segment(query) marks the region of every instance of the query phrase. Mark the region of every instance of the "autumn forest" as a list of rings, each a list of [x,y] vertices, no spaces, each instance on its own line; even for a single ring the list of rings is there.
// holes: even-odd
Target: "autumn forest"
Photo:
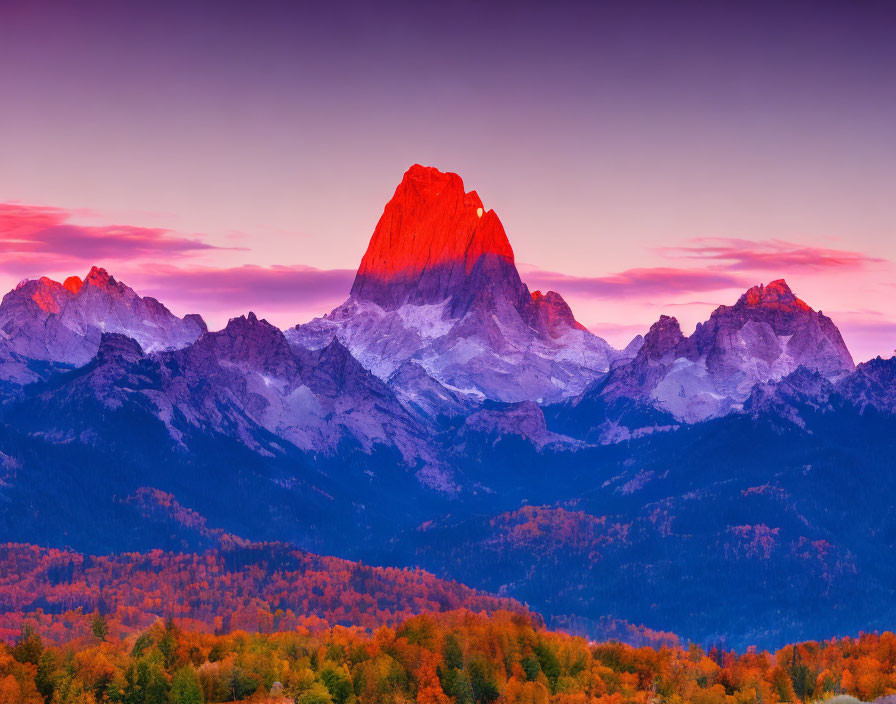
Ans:
[[[33,624],[26,620],[14,644],[0,649],[0,700],[7,704],[92,704],[109,701],[130,704],[192,704],[239,701],[292,702],[299,704],[486,704],[493,702],[512,704],[649,704],[653,702],[709,704],[767,704],[808,701],[844,692],[867,700],[896,691],[896,636],[890,633],[787,646],[774,653],[753,651],[738,653],[689,647],[638,648],[616,642],[597,643],[544,629],[527,614],[499,611],[490,615],[463,610],[414,616],[393,627],[385,626],[369,631],[356,627],[301,627],[278,633],[252,633],[239,629],[223,635],[183,629],[176,619],[159,620],[144,630],[127,633],[120,621],[78,611],[64,616],[83,627],[83,635],[61,645],[46,644]]]
[[[844,692],[868,700],[896,692],[896,635],[889,633],[785,646],[775,652],[748,650],[744,652],[682,644],[671,634],[641,632],[642,648],[613,641],[599,643],[546,629],[541,618],[516,601],[489,596],[417,570],[386,569],[307,554],[288,546],[245,544],[199,554],[152,553],[99,557],[22,545],[5,545],[0,552],[0,701],[4,704],[194,704],[242,701],[311,704],[541,704],[615,704],[632,703],[761,704],[814,701]]]

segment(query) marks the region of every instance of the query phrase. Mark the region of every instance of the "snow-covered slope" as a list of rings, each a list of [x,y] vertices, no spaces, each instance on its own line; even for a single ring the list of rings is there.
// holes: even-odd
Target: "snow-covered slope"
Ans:
[[[35,280],[25,280],[5,296],[0,304],[0,334],[11,351],[28,359],[78,366],[88,363],[97,352],[103,332],[124,334],[134,339],[148,352],[184,347],[196,340],[207,327],[200,316],[191,314],[179,319],[155,298],[141,297],[129,287],[110,276],[104,269],[93,267],[85,279],[71,277],[60,283],[46,277]]]
[[[636,356],[630,362],[616,366],[606,379],[585,394],[597,394],[611,402],[628,399],[649,403],[683,421],[696,422],[739,409],[756,385],[780,380],[802,367],[832,381],[843,379],[854,369],[854,363],[837,328],[831,320],[796,297],[783,279],[751,288],[732,306],[721,306],[689,337],[683,336],[676,318],[663,316],[652,326]]]
[[[228,437],[266,457],[286,450],[287,443],[309,453],[328,455],[355,448],[370,453],[378,447],[395,448],[409,465],[427,456],[426,432],[402,406],[387,385],[365,370],[337,340],[318,350],[303,350],[290,346],[279,329],[251,314],[232,319],[222,331],[206,333],[186,348],[147,355],[134,340],[116,333],[103,334],[97,356],[83,368],[57,378],[31,402],[46,408],[45,421],[59,439],[83,437],[82,414],[71,410],[100,407],[112,411],[125,407],[147,411],[163,422],[175,443],[187,444],[193,435]]]
[[[340,340],[360,362],[382,379],[389,379],[404,363],[414,362],[447,391],[473,401],[491,399],[509,402],[531,401],[547,402],[573,396],[608,369],[619,353],[578,323],[562,297],[554,292],[530,292],[521,280],[503,226],[493,210],[486,210],[476,192],[465,192],[460,176],[416,165],[405,174],[376,227],[347,301],[329,314],[287,332],[289,340],[300,346],[319,348],[335,338]]]

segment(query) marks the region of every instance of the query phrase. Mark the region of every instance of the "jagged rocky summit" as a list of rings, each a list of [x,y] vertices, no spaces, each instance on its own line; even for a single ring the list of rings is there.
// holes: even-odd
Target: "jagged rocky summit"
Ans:
[[[288,339],[301,346],[318,347],[337,337],[363,365],[385,381],[393,377],[407,361],[417,365],[448,392],[475,401],[485,400],[550,402],[574,395],[607,370],[620,353],[576,321],[568,305],[557,292],[530,292],[515,267],[513,251],[497,214],[486,208],[476,191],[466,192],[460,176],[415,164],[405,174],[378,223],[363,258],[348,300],[328,315],[290,330]]]
[[[207,328],[201,317],[193,313],[179,319],[155,298],[139,296],[133,289],[118,281],[101,268],[93,267],[84,279],[73,276],[60,283],[46,277],[21,282],[16,288],[5,295],[0,306],[0,336],[9,350],[24,358],[79,367],[90,361],[98,351],[101,337],[104,332],[122,333],[136,340],[144,350],[149,352],[183,347],[195,341]]]
[[[664,315],[652,325],[636,355],[630,361],[614,366],[610,373],[570,403],[569,407],[594,408],[586,399],[600,398],[605,409],[629,400],[651,406],[668,414],[676,420],[692,423],[740,410],[757,385],[777,382],[801,368],[834,383],[853,373],[855,365],[838,329],[831,319],[798,299],[783,279],[750,288],[731,306],[721,306],[688,337],[684,336],[676,318]]]

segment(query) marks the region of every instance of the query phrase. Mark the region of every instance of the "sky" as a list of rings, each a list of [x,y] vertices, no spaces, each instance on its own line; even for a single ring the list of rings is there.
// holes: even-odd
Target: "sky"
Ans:
[[[620,347],[664,313],[677,316],[687,334],[719,304],[733,303],[748,286],[784,277],[801,299],[835,319],[857,360],[893,355],[896,333],[896,8],[891,2],[804,2],[432,3],[172,2],[0,0],[0,288],[7,290],[25,277],[82,275],[95,264],[179,313],[201,312],[214,328],[249,309],[283,327],[323,314],[343,301],[377,220],[405,170],[415,162],[458,173],[502,219],[529,288],[556,289],[569,301],[579,321]]]

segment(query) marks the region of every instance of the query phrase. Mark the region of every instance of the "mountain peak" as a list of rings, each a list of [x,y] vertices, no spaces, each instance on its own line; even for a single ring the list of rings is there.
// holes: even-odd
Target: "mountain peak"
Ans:
[[[101,361],[108,361],[112,359],[119,358],[131,362],[137,361],[145,356],[143,349],[137,341],[126,335],[118,333],[103,333],[100,342],[97,354],[97,358]]]
[[[259,350],[257,349],[277,350],[279,354],[288,345],[281,330],[263,318],[259,319],[254,312],[250,311],[247,315],[231,318],[223,330],[206,334],[206,338],[218,340],[229,339],[228,345],[243,350],[248,349]]]
[[[778,279],[766,285],[760,284],[752,287],[741,296],[736,305],[740,307],[759,307],[780,310],[786,312],[807,312],[813,310],[806,303],[796,297],[784,279]]]
[[[146,354],[161,350],[179,348],[191,343],[207,328],[199,316],[176,317],[160,302],[150,297],[142,298],[128,286],[112,277],[105,269],[94,266],[83,280],[77,276],[69,276],[62,284],[47,277],[25,281],[4,296],[0,305],[0,328],[14,351],[27,358],[76,365],[86,364],[96,355],[103,333],[121,333],[135,340]]]
[[[678,346],[684,339],[678,320],[673,316],[661,315],[659,319],[653,324],[644,338],[643,343],[638,353],[639,357],[649,360],[658,360],[675,351]]]
[[[486,211],[476,191],[465,192],[463,181],[457,174],[415,164],[406,172],[378,222],[360,266],[352,290],[352,296],[373,301],[388,308],[405,303],[435,303],[450,297],[458,289],[469,288],[476,269],[498,264],[499,269],[488,276],[505,275],[500,269],[513,268],[515,272],[513,252],[501,222],[493,210]]]
[[[69,292],[64,289],[62,285],[45,276],[37,280],[25,279],[11,292],[3,299],[5,303],[11,302],[15,299],[30,299],[45,314],[55,315],[61,311],[70,296]]]
[[[259,319],[253,311],[249,311],[248,314],[229,319],[225,327],[223,332],[237,334],[249,330],[260,330],[265,332],[265,334],[275,331],[280,334],[280,330],[270,323],[265,319]]]
[[[201,335],[195,345],[186,348],[183,353],[194,358],[213,358],[254,369],[279,378],[290,378],[296,374],[297,366],[296,360],[282,331],[264,319],[260,319],[251,311],[246,315],[231,318],[222,330],[207,332]]]
[[[561,336],[569,329],[586,331],[584,326],[576,320],[568,304],[557,292],[549,291],[545,294],[537,290],[531,293],[532,307],[537,328],[541,329],[553,338],[557,338]]]
[[[109,274],[104,268],[93,266],[84,280],[83,284],[87,284],[103,290],[110,290],[117,286],[117,282],[114,277]]]

